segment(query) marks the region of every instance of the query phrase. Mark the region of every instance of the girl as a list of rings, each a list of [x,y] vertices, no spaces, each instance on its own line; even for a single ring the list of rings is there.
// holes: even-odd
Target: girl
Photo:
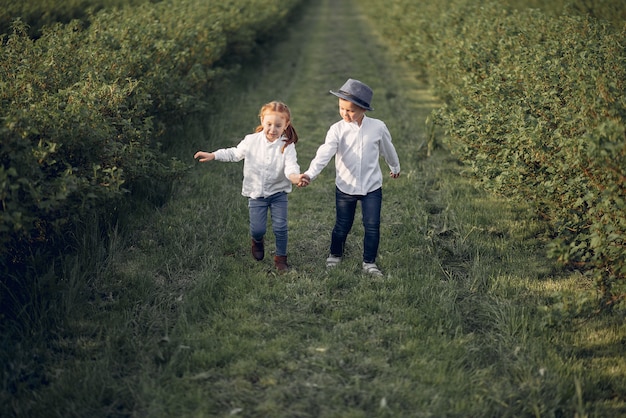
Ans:
[[[200,162],[207,162],[213,160],[228,162],[237,162],[244,159],[242,195],[248,198],[252,256],[260,262],[264,257],[264,237],[266,230],[268,208],[271,213],[272,227],[276,242],[275,266],[280,273],[288,272],[287,253],[288,231],[287,218],[288,204],[287,193],[291,192],[293,184],[300,183],[300,169],[295,148],[298,137],[291,123],[290,109],[283,102],[273,101],[261,107],[259,116],[261,124],[257,127],[255,133],[247,135],[236,147],[220,149],[211,153],[199,151],[193,157]]]

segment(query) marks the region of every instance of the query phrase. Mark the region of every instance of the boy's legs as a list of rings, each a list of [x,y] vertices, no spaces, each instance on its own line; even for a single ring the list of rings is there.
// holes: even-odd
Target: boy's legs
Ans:
[[[363,262],[368,263],[375,263],[379,246],[380,236],[380,223],[382,200],[382,189],[381,188],[369,193],[361,199],[362,213],[364,230],[363,251]]]
[[[345,244],[348,234],[352,227],[355,215],[356,207],[359,197],[346,194],[342,192],[337,187],[336,192],[336,221],[332,233],[330,252],[333,256],[342,257]]]
[[[276,256],[287,256],[288,234],[288,197],[286,192],[280,192],[268,198],[271,212],[272,226],[276,241]]]

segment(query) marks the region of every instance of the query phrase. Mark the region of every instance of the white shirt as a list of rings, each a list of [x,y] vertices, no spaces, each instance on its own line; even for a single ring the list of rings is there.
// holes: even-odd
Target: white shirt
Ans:
[[[392,173],[396,174],[400,172],[399,158],[391,140],[391,135],[384,122],[364,116],[360,127],[357,122],[348,123],[342,120],[332,125],[328,130],[324,144],[319,147],[315,156],[305,174],[309,176],[312,180],[317,177],[333,156],[335,156],[336,180],[336,186],[344,193],[354,195],[364,195],[377,189],[382,186],[382,174],[379,163],[380,154],[384,158]]]
[[[288,193],[292,191],[292,184],[288,177],[292,174],[300,174],[300,168],[297,162],[297,156],[294,144],[290,144],[281,152],[284,142],[284,136],[273,142],[268,141],[263,131],[247,135],[236,147],[221,149],[214,152],[216,161],[231,162],[237,162],[244,159],[242,195],[252,198],[268,197],[276,193],[284,191]]]

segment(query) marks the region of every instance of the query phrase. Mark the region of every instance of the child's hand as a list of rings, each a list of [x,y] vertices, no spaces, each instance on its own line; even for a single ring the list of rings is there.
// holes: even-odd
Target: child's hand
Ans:
[[[201,151],[199,151],[194,154],[194,159],[196,159],[200,162],[207,162],[215,159],[215,155],[212,153],[205,152]]]
[[[396,177],[397,179],[400,175],[400,172],[396,173],[390,172],[390,176],[395,179]]]
[[[310,178],[309,176],[305,174],[301,174],[299,177],[299,181],[297,185],[299,187],[305,187],[309,185],[310,183]]]

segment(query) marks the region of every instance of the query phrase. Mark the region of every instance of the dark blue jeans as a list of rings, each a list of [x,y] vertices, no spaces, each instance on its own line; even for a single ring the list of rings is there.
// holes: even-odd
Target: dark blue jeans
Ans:
[[[287,220],[288,210],[288,200],[287,193],[283,192],[279,192],[271,196],[262,198],[248,200],[251,237],[258,242],[265,236],[267,225],[267,218],[268,210],[270,211],[272,223],[272,229],[274,233],[276,242],[276,256],[287,256],[288,234],[288,224]]]
[[[332,232],[330,251],[332,255],[342,257],[347,237],[352,227],[354,221],[357,203],[359,200],[361,202],[362,220],[364,228],[363,251],[363,261],[367,263],[374,263],[376,259],[378,251],[380,236],[380,220],[382,201],[382,189],[380,188],[365,195],[351,195],[343,193],[337,187],[336,192],[336,222]]]

